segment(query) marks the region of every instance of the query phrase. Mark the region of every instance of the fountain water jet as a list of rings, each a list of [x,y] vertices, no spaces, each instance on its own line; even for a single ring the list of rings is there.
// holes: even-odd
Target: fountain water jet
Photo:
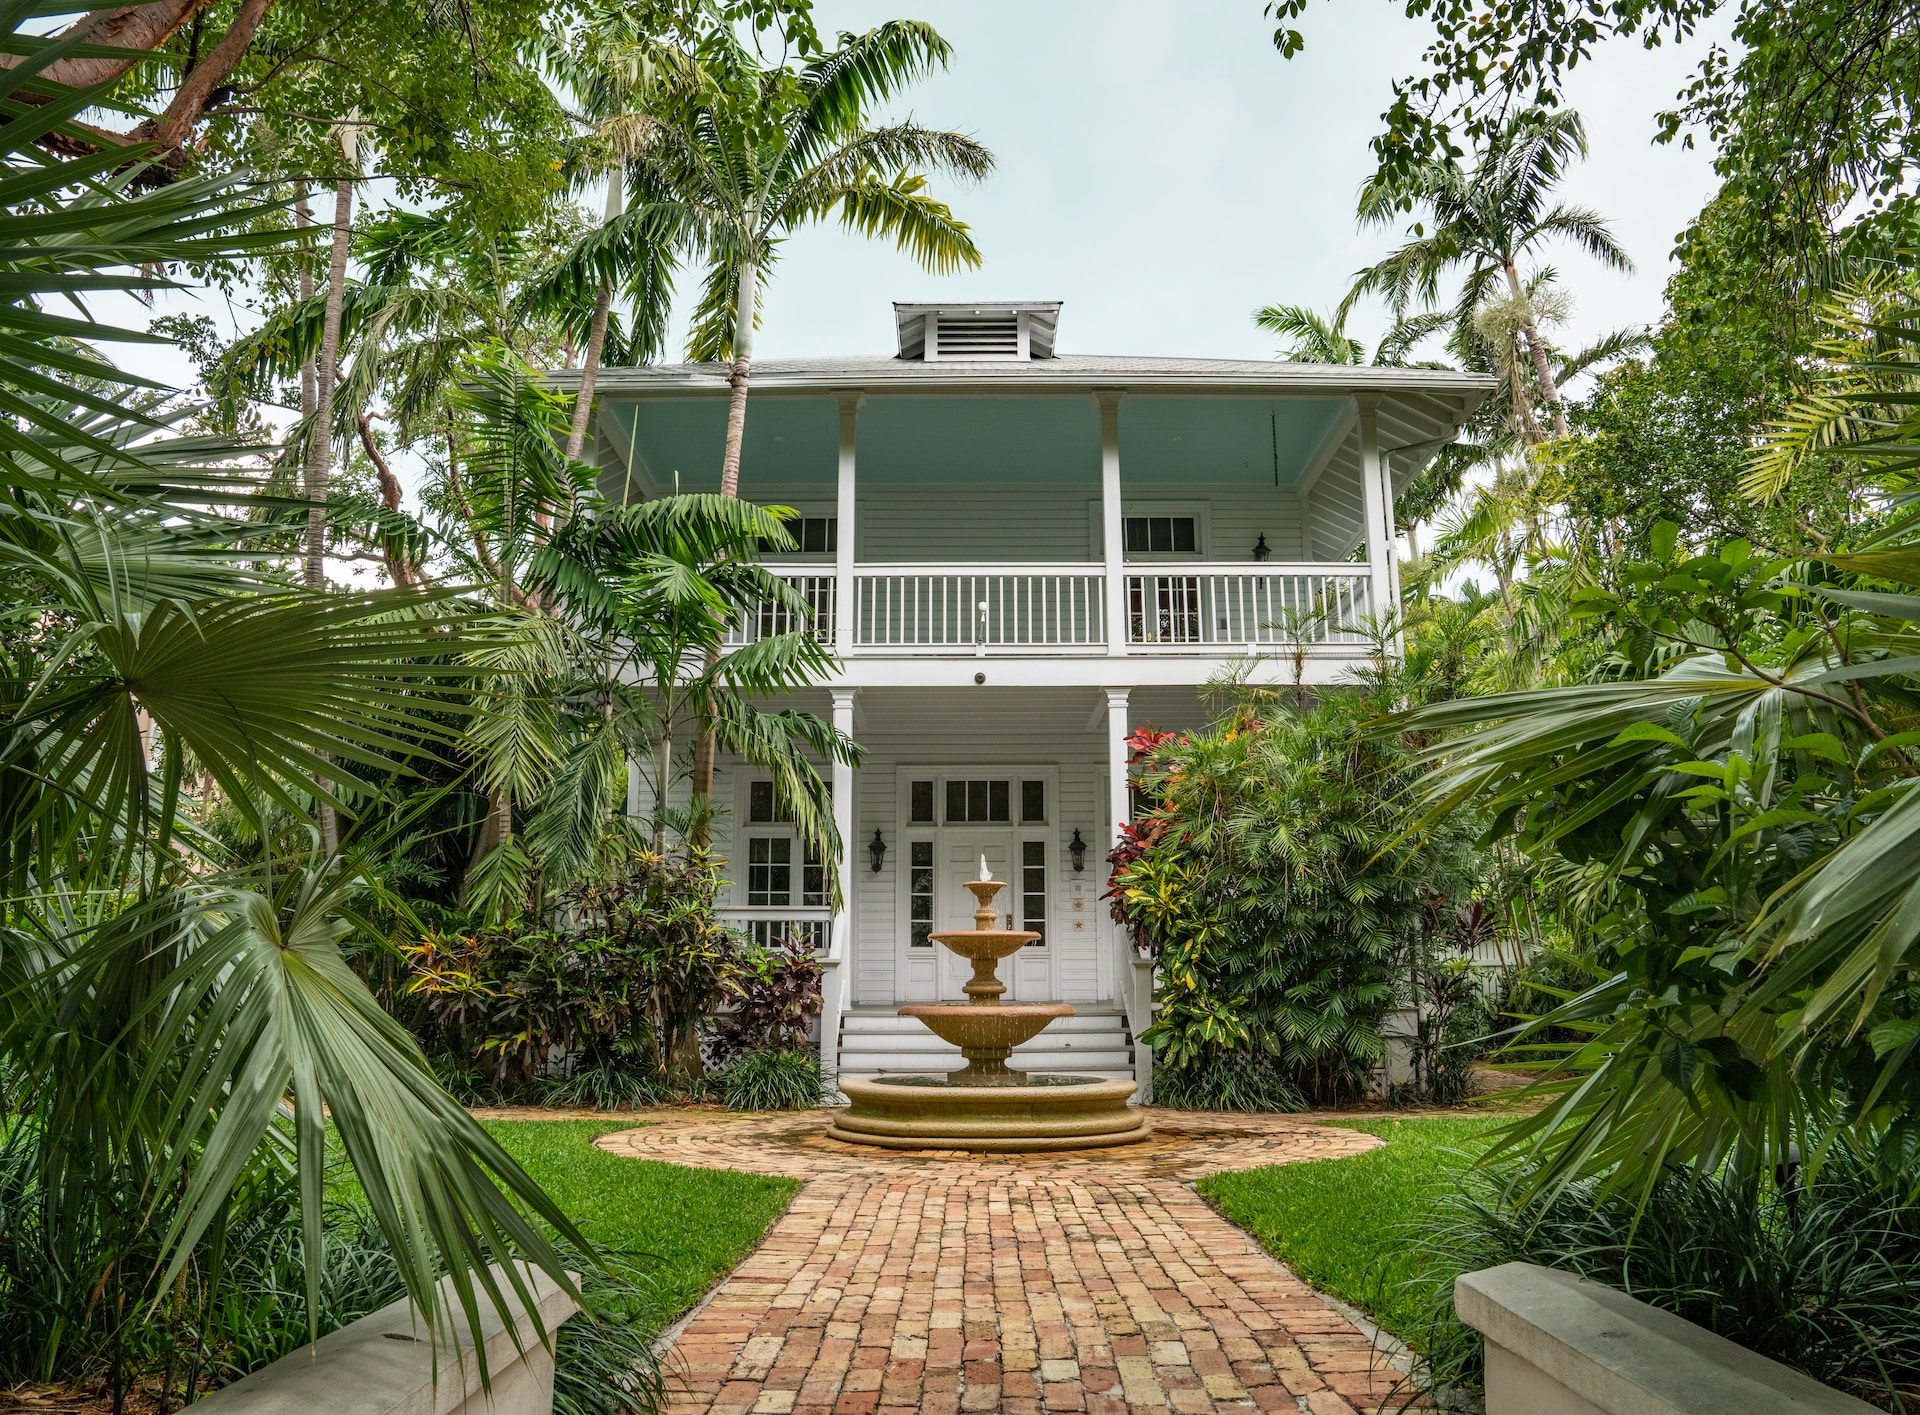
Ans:
[[[998,962],[1041,936],[1036,933],[992,928],[998,917],[994,899],[1005,883],[993,880],[983,856],[980,878],[966,883],[978,902],[973,929],[931,934],[932,939],[973,963],[973,976],[963,987],[966,1004],[913,1004],[899,1008],[899,1015],[913,1017],[960,1050],[967,1066],[943,1075],[907,1074],[843,1080],[839,1085],[851,1103],[827,1131],[842,1141],[902,1149],[950,1148],[980,1151],[1017,1151],[1091,1148],[1137,1142],[1151,1133],[1145,1117],[1128,1103],[1138,1087],[1133,1082],[1084,1076],[1026,1073],[1007,1066],[1012,1049],[1042,1032],[1054,1019],[1075,1014],[1070,1004],[1003,1004],[997,1000],[1007,991],[997,974]]]

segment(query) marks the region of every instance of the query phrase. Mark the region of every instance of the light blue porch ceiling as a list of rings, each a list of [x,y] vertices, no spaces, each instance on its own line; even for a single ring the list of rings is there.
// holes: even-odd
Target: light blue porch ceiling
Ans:
[[[1081,393],[1055,396],[870,396],[858,412],[857,475],[865,484],[1099,484],[1099,415],[1092,397]],[[1119,406],[1121,469],[1125,484],[1239,483],[1273,485],[1297,484],[1347,411],[1345,398],[1128,395]],[[631,449],[636,482],[658,495],[682,491],[717,491],[727,408],[725,396],[606,401],[602,435],[623,463]],[[833,486],[837,476],[838,412],[832,396],[751,395],[742,458],[741,495],[762,500]]]
[[[700,398],[651,398],[640,401],[607,401],[602,412],[605,439],[623,459],[631,447],[636,469],[654,495],[672,493],[677,472],[680,491],[718,491],[727,411],[725,396]],[[838,412],[832,397],[750,396],[742,450],[740,494],[749,499],[767,499],[764,494],[796,487],[832,486],[837,480]]]
[[[1227,396],[1164,396],[1129,394],[1118,409],[1123,483],[1246,483],[1289,486],[1305,476],[1312,460],[1347,412],[1345,398],[1270,398]]]
[[[856,465],[862,483],[1082,483],[1096,488],[1100,482],[1099,412],[1086,395],[1029,396],[1005,397],[871,397],[858,413]]]

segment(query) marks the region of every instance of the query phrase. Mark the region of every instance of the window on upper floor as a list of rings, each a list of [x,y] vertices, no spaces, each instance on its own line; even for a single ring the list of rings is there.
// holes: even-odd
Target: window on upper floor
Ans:
[[[1197,518],[1192,516],[1156,516],[1128,516],[1124,518],[1124,547],[1127,554],[1192,554],[1198,552],[1198,535]]]
[[[775,552],[770,542],[763,540],[758,545],[762,553],[830,554],[837,552],[837,516],[825,515],[805,515],[787,518],[784,523],[794,542],[793,548],[786,552]]]

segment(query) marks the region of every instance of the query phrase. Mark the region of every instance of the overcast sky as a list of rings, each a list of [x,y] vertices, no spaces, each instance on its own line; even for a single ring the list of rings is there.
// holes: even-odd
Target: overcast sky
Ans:
[[[959,128],[985,143],[997,157],[996,173],[975,188],[942,181],[939,191],[971,226],[986,260],[978,271],[937,278],[887,247],[823,226],[789,242],[765,305],[762,357],[892,352],[891,301],[898,299],[1062,299],[1061,352],[1270,357],[1275,341],[1251,325],[1251,310],[1276,301],[1331,309],[1356,271],[1391,247],[1395,232],[1357,232],[1352,211],[1394,79],[1415,71],[1427,30],[1389,0],[1323,0],[1305,16],[1306,51],[1288,61],[1277,53],[1259,0],[817,0],[821,30],[861,30],[895,15],[929,19],[956,49],[950,69],[916,86],[898,108],[930,126]],[[1597,66],[1581,68],[1573,99],[1588,121],[1593,154],[1566,181],[1564,195],[1609,219],[1639,268],[1632,277],[1607,273],[1569,249],[1554,260],[1576,302],[1571,337],[1658,317],[1673,239],[1713,190],[1707,154],[1653,145],[1653,112],[1670,105],[1700,49],[1642,51],[1632,43],[1606,47]],[[1376,313],[1352,331],[1370,339],[1380,324]]]

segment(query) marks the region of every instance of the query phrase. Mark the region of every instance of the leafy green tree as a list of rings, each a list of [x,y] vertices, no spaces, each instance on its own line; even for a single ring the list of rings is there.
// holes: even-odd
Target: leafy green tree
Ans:
[[[1406,0],[1407,16],[1430,20],[1434,31],[1418,72],[1396,83],[1384,131],[1373,144],[1387,180],[1457,153],[1459,145],[1491,142],[1523,109],[1560,106],[1571,69],[1590,63],[1607,40],[1634,39],[1653,47],[1719,23],[1730,29],[1730,44],[1712,46],[1668,111],[1657,115],[1660,140],[1692,143],[1696,132],[1709,142],[1729,210],[1731,243],[1757,265],[1782,252],[1806,264],[1845,254],[1861,240],[1887,248],[1913,244],[1914,207],[1907,186],[1920,145],[1911,116],[1920,102],[1914,58],[1920,22],[1908,7],[1867,0],[1788,0],[1788,4],[1717,0],[1492,0]],[[1269,0],[1265,10],[1280,21],[1274,40],[1284,54],[1299,53],[1303,36],[1290,26],[1311,0]]]

